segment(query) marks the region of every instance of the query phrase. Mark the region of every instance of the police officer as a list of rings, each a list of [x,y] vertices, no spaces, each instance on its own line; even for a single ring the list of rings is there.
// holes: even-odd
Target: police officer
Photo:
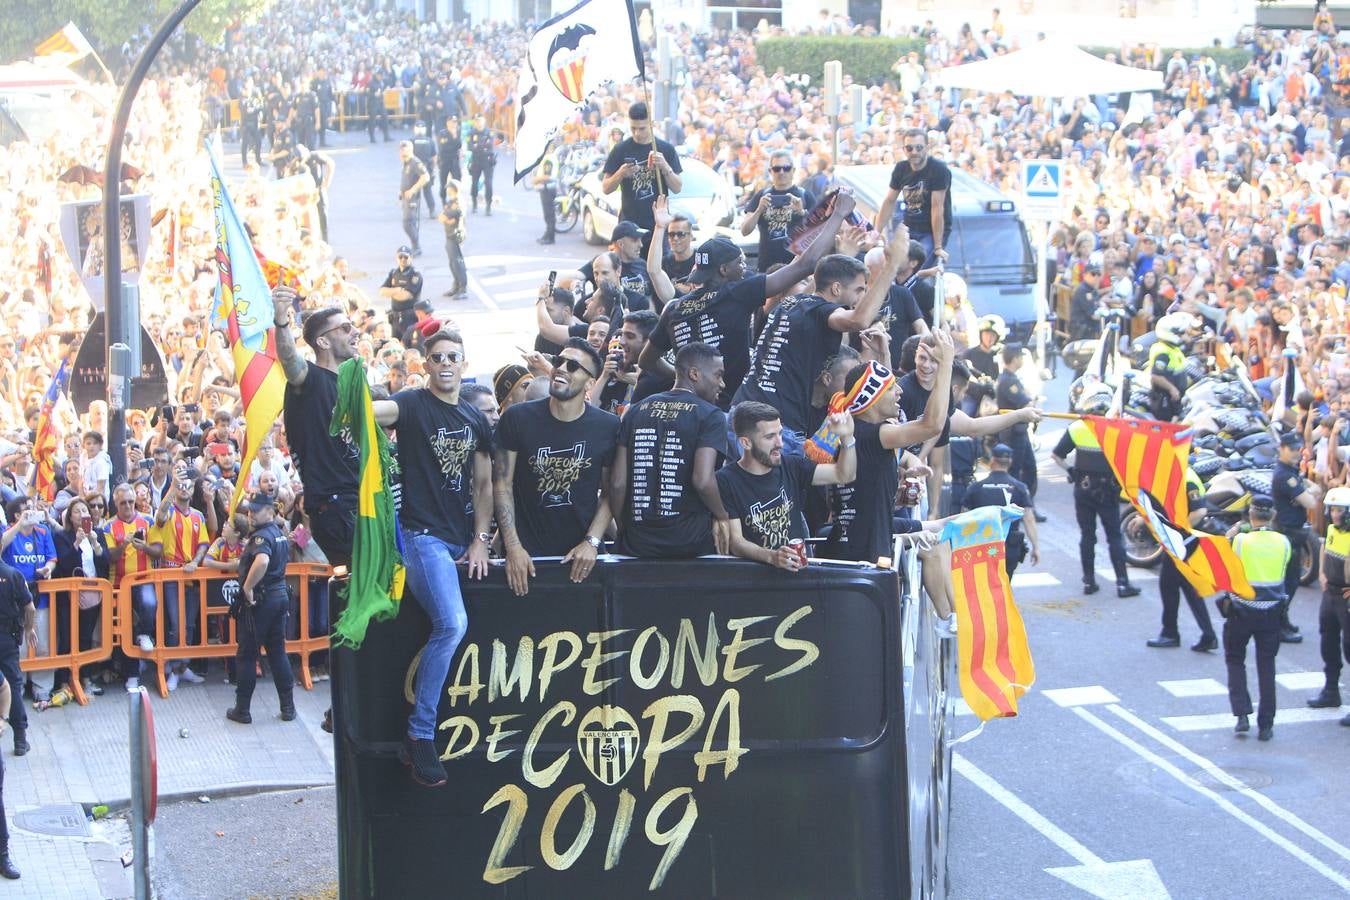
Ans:
[[[415,251],[406,244],[398,248],[396,259],[398,265],[390,270],[379,290],[380,296],[390,300],[391,304],[389,319],[394,335],[402,335],[416,318],[414,307],[421,294],[423,286],[423,276],[412,266],[411,257]]]
[[[31,749],[26,739],[27,721],[26,711],[22,702],[24,677],[20,669],[21,648],[25,636],[31,647],[37,647],[36,610],[25,576],[14,568],[0,560],[0,668],[9,687],[11,698],[21,698],[10,706],[9,722],[14,734],[14,752],[16,756],[23,756]]]
[[[551,150],[545,155],[536,168],[533,181],[539,193],[546,232],[536,241],[546,245],[555,243],[556,227],[556,212],[555,203],[559,187],[557,157]]]
[[[1156,341],[1150,348],[1147,365],[1151,380],[1150,407],[1154,418],[1160,421],[1171,422],[1180,414],[1182,394],[1186,387],[1185,375],[1186,357],[1181,348],[1193,317],[1185,313],[1173,313],[1161,318],[1155,328]]]
[[[962,509],[971,510],[982,507],[1017,505],[1030,512],[1034,509],[1031,495],[1026,485],[1009,473],[1015,458],[1014,448],[1000,442],[994,446],[991,452],[989,476],[971,485],[964,495]],[[1011,525],[1005,543],[1005,568],[1010,579],[1020,563],[1028,554],[1028,538],[1030,543],[1029,552],[1032,566],[1039,562],[1039,544],[1035,517],[1024,516],[1020,522],[1014,521]],[[1022,534],[1021,523],[1025,523],[1026,533]]]
[[[20,879],[21,874],[13,863],[9,851],[9,832],[3,804],[3,789],[4,769],[2,760],[0,760],[0,876],[10,880]],[[2,735],[5,718],[10,714],[12,695],[8,680],[0,679],[0,735]],[[18,706],[23,706],[21,701]]]
[[[445,197],[445,187],[449,178],[457,182],[462,179],[460,160],[462,143],[459,116],[454,116],[443,121],[436,132],[436,156],[438,163],[439,186],[441,196]]]
[[[1123,598],[1139,595],[1140,589],[1129,582],[1120,521],[1120,487],[1090,426],[1080,418],[1073,422],[1052,451],[1054,462],[1068,470],[1074,486],[1074,507],[1080,531],[1080,560],[1085,595],[1095,594],[1099,589],[1095,573],[1096,524],[1099,519],[1106,534],[1109,555],[1117,580],[1117,596]],[[1112,397],[1109,387],[1102,386],[1081,400],[1077,411],[1084,415],[1102,415],[1108,411]],[[1067,457],[1072,452],[1075,456],[1073,467],[1068,466]]]
[[[1017,410],[1028,406],[1033,400],[1028,394],[1018,374],[1024,362],[1023,348],[1020,343],[1014,342],[1006,345],[1002,353],[1003,369],[996,382],[995,397],[999,410]],[[1001,440],[1013,449],[1014,455],[1011,471],[1012,476],[1025,485],[1031,498],[1035,496],[1038,486],[1037,463],[1027,423],[1018,423],[1000,435]],[[1044,516],[1032,510],[1035,521],[1044,521]]]
[[[236,603],[238,610],[238,647],[236,657],[237,684],[235,705],[224,713],[229,720],[242,724],[251,724],[250,704],[256,681],[256,669],[259,647],[265,646],[278,696],[282,721],[290,721],[296,718],[293,694],[293,678],[285,647],[285,636],[290,604],[285,578],[285,571],[289,558],[288,538],[276,522],[274,500],[261,492],[250,500],[248,508],[253,529],[239,560],[240,592]]]
[[[430,175],[426,167],[415,155],[413,141],[401,141],[399,148],[401,164],[399,198],[402,214],[402,227],[410,242],[412,255],[421,256],[420,240],[419,193],[430,183]]]
[[[1270,528],[1276,507],[1271,497],[1256,494],[1249,505],[1249,524],[1237,525],[1229,532],[1235,552],[1242,563],[1245,575],[1254,590],[1254,599],[1248,600],[1230,594],[1219,606],[1224,615],[1223,637],[1231,711],[1237,718],[1235,733],[1249,732],[1252,706],[1246,679],[1245,661],[1247,641],[1254,639],[1259,693],[1257,712],[1258,740],[1271,740],[1276,706],[1275,659],[1280,647],[1280,611],[1285,603],[1285,573],[1291,562],[1291,544],[1284,535]]]
[[[308,147],[317,147],[320,126],[319,105],[319,97],[310,84],[302,80],[296,80],[294,91],[294,118],[293,131],[296,143]]]
[[[951,473],[950,493],[948,503],[943,509],[944,514],[950,515],[959,512],[963,507],[964,496],[973,483],[981,445],[972,437],[952,434],[947,449],[947,463]]]
[[[999,346],[1006,336],[1007,331],[1006,325],[1001,316],[991,314],[981,318],[979,322],[978,344],[965,350],[962,357],[976,374],[994,380],[998,379],[1000,372],[998,361]]]
[[[1174,648],[1180,646],[1178,615],[1181,595],[1184,591],[1188,606],[1201,630],[1201,638],[1190,648],[1198,653],[1218,649],[1218,643],[1207,607],[1192,585],[1182,576],[1172,557],[1163,552],[1159,581],[1159,590],[1163,608],[1161,630],[1158,637],[1147,641],[1147,646],[1157,648]],[[1204,487],[1198,475],[1188,465],[1185,475],[1190,526],[1194,529],[1205,519]]]
[[[372,73],[365,90],[365,96],[368,136],[371,143],[375,143],[375,131],[378,126],[383,131],[383,141],[390,141],[388,112],[384,102],[384,91],[388,84],[389,79],[383,68],[376,68]]]
[[[1072,293],[1069,328],[1071,341],[1099,338],[1101,331],[1101,323],[1095,314],[1099,302],[1100,294],[1099,289],[1101,273],[1100,266],[1089,263],[1084,269],[1082,280]]]
[[[240,101],[241,131],[241,158],[243,165],[247,166],[248,153],[252,150],[258,167],[262,166],[261,148],[262,144],[261,122],[264,109],[263,98],[249,77]]]
[[[477,213],[480,177],[484,183],[486,215],[490,216],[493,197],[493,176],[496,160],[495,137],[492,131],[486,127],[484,118],[480,115],[475,118],[473,126],[468,135],[467,145],[470,156],[469,164],[470,194],[473,212]]]
[[[1271,472],[1272,489],[1271,496],[1275,505],[1274,528],[1290,541],[1293,562],[1287,568],[1284,584],[1284,605],[1281,611],[1280,640],[1286,643],[1300,643],[1302,639],[1299,629],[1290,622],[1289,606],[1299,585],[1302,559],[1309,540],[1308,511],[1315,509],[1320,497],[1320,487],[1301,476],[1298,466],[1304,444],[1301,436],[1294,431],[1281,435],[1277,461]]]
[[[1342,656],[1350,662],[1350,601],[1346,598],[1350,587],[1350,487],[1336,487],[1327,492],[1325,503],[1330,520],[1324,544],[1320,578],[1323,594],[1319,615],[1320,650],[1324,665],[1325,685],[1319,695],[1306,701],[1308,706],[1314,708],[1334,708],[1341,705],[1339,679],[1342,668]],[[1341,723],[1350,727],[1350,716],[1346,716]]]
[[[419,122],[414,127],[412,146],[413,153],[417,160],[421,162],[427,174],[437,171],[436,164],[436,143],[427,133],[426,126]],[[429,176],[422,187],[422,196],[426,203],[429,216],[434,216],[436,212],[436,204],[434,200],[435,187]]]

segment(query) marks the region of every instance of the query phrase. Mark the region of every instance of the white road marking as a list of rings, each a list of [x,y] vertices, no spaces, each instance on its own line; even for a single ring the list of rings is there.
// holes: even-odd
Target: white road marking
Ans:
[[[1044,690],[1043,694],[1059,706],[1064,708],[1086,705],[1118,703],[1120,699],[1101,685]]]
[[[1228,694],[1226,686],[1211,678],[1164,681],[1158,681],[1158,685],[1175,697],[1183,698],[1187,697],[1220,696]]]
[[[548,271],[560,271],[556,265],[548,269],[527,269],[523,270],[513,269],[509,266],[507,272],[503,274],[487,276],[480,279],[485,285],[496,285],[510,283],[516,281],[530,281],[536,283],[535,295],[538,291],[538,284],[546,283]]]
[[[1018,572],[1013,575],[1011,585],[1014,589],[1023,588],[1051,587],[1061,585],[1061,581],[1053,575],[1043,572]]]
[[[494,291],[493,294],[497,299],[503,302],[526,299],[534,299],[538,297],[538,287],[525,289],[508,291]]]
[[[1153,752],[1111,726],[1089,710],[1076,707],[1075,714],[1198,793],[1210,799],[1227,812],[1337,885],[1344,891],[1350,892],[1350,880],[1312,856],[1307,852],[1176,767],[1173,763]],[[1169,750],[1201,768],[1211,777],[1256,803],[1270,813],[1345,860],[1350,861],[1350,850],[1278,804],[1259,791],[1253,789],[1212,762],[1159,730],[1119,705],[1111,705],[1106,708],[1114,715],[1160,743]]]
[[[1128,572],[1130,582],[1157,580],[1159,576],[1155,570],[1130,567]],[[1096,574],[1102,579],[1110,584],[1114,584],[1116,575],[1113,568],[1105,567],[1100,567],[1095,569]]]
[[[1180,732],[1231,729],[1236,719],[1231,713],[1216,713],[1214,714],[1165,717],[1160,720],[1173,729]],[[1280,725],[1327,721],[1341,718],[1344,714],[1340,709],[1312,709],[1305,706],[1276,710],[1275,725]]]
[[[1276,674],[1276,680],[1279,685],[1287,689],[1296,691],[1319,690],[1325,685],[1325,676],[1323,672],[1317,671],[1310,671],[1306,672],[1295,672]]]

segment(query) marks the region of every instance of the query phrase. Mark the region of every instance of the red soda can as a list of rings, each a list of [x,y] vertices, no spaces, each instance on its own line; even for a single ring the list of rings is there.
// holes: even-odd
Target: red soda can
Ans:
[[[787,546],[796,553],[800,565],[804,568],[808,565],[807,546],[805,539],[794,539],[788,539]]]

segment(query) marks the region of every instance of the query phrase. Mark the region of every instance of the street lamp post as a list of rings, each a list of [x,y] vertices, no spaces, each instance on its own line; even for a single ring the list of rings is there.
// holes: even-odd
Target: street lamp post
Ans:
[[[139,346],[139,316],[127,317],[121,277],[120,202],[120,176],[122,161],[122,146],[133,102],[150,67],[169,37],[201,0],[184,0],[181,4],[165,19],[141,54],[121,92],[110,135],[104,171],[104,217],[103,228],[105,271],[104,297],[106,314],[108,432],[107,441],[112,467],[111,485],[126,481],[126,408],[130,401],[131,379],[139,373],[131,370],[129,360],[140,355],[132,353],[130,348]]]

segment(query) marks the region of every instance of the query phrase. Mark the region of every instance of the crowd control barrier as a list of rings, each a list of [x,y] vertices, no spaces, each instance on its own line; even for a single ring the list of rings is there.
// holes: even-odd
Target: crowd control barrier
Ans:
[[[69,668],[71,672],[70,689],[77,703],[83,706],[89,702],[82,685],[81,668],[108,659],[112,653],[115,609],[113,588],[107,580],[84,578],[60,578],[38,582],[39,592],[47,596],[47,613],[44,635],[49,652],[39,656],[34,648],[25,645],[20,654],[20,669],[25,672]],[[90,608],[96,603],[99,611],[90,648],[81,651],[80,624],[81,601]],[[69,651],[64,653],[57,652],[64,634]]]
[[[428,619],[409,592],[394,619],[372,625],[362,649],[333,651],[341,898],[450,896],[465,897],[893,898],[945,896],[945,840],[950,758],[946,748],[952,651],[933,640],[933,617],[907,553],[902,559],[906,590],[894,570],[816,561],[797,575],[729,558],[671,561],[602,559],[584,584],[572,584],[565,566],[541,560],[524,599],[509,591],[500,565],[482,582],[464,582],[469,626],[441,696],[437,745],[450,781],[443,790],[419,787],[398,760],[419,653],[428,633]]]

